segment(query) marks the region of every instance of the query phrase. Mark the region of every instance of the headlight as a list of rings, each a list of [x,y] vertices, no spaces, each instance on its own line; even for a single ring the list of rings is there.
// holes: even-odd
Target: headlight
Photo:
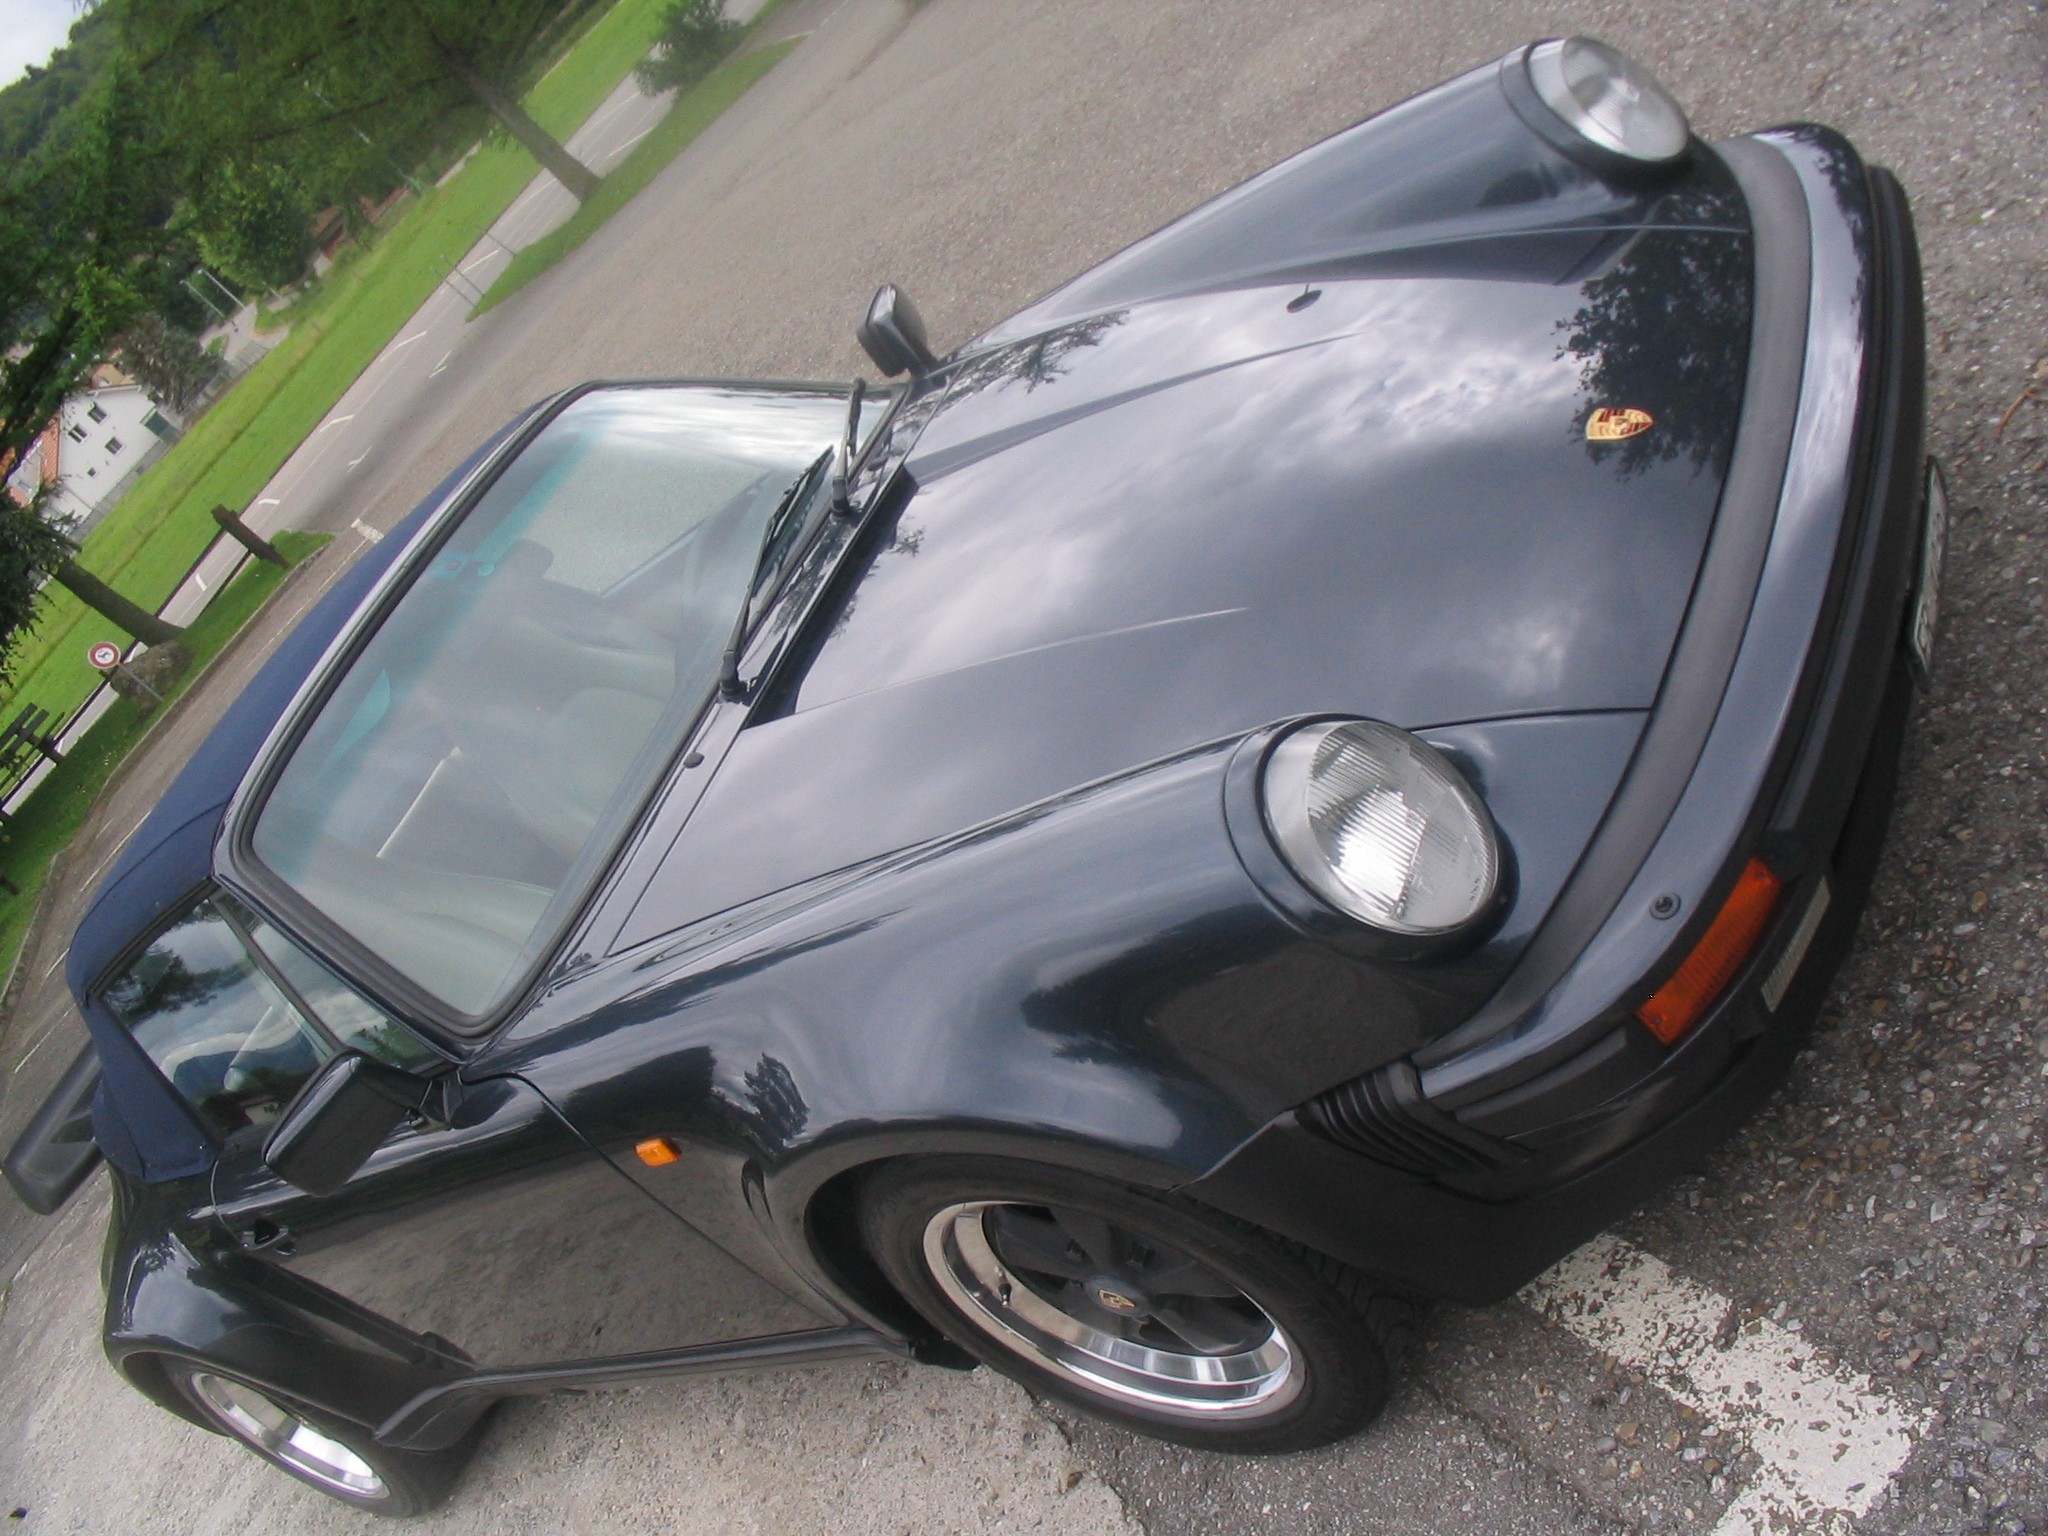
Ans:
[[[1520,62],[1537,100],[1579,140],[1595,152],[1646,167],[1667,165],[1681,158],[1687,150],[1691,131],[1679,104],[1646,69],[1607,45],[1588,38],[1575,37],[1537,43],[1528,49]],[[1510,90],[1511,101],[1521,93]]]
[[[1266,820],[1288,865],[1309,886],[1338,909],[1382,931],[1413,937],[1443,937],[1468,925],[1489,907],[1498,886],[1500,862],[1494,830],[1484,806],[1456,769],[1431,747],[1405,732],[1372,721],[1318,722],[1294,730],[1274,747],[1263,770],[1262,795]]]

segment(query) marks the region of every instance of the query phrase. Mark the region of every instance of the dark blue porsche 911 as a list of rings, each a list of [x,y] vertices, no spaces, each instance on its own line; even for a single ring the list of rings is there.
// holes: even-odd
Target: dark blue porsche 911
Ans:
[[[995,1369],[1126,1426],[1206,1448],[1273,1452],[1331,1441],[1378,1411],[1417,1303],[1501,1299],[1698,1157],[1786,1072],[1866,901],[1911,695],[1933,636],[1945,507],[1923,447],[1923,324],[1915,239],[1899,185],[1830,130],[1796,126],[1708,146],[1639,66],[1576,38],[1526,47],[1310,149],[1152,235],[943,359],[900,294],[880,291],[860,334],[891,388],[700,382],[595,384],[542,403],[484,448],[297,626],[109,871],[69,951],[92,1046],[7,1161],[17,1191],[51,1210],[105,1157],[114,1191],[104,1342],[139,1391],[353,1505],[399,1515],[439,1498],[502,1397],[874,1353]]]

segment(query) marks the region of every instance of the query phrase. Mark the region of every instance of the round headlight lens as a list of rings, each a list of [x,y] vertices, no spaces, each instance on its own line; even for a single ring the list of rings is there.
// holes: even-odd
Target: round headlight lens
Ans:
[[[1404,936],[1443,936],[1462,928],[1487,909],[1498,885],[1499,854],[1490,818],[1467,782],[1439,753],[1408,733],[1377,722],[1349,721],[1304,725],[1274,747],[1263,773],[1263,797],[1267,822],[1286,861],[1300,878],[1335,907],[1377,928]]]
[[[1537,96],[1573,130],[1597,147],[1650,165],[1674,160],[1686,151],[1690,129],[1681,107],[1646,69],[1605,44],[1581,36],[1538,43],[1529,50],[1525,66]]]

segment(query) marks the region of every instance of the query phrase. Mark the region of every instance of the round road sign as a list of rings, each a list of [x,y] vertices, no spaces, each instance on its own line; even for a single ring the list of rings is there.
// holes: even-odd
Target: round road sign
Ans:
[[[104,671],[117,666],[122,658],[119,647],[109,642],[94,643],[88,650],[89,663],[96,669]]]

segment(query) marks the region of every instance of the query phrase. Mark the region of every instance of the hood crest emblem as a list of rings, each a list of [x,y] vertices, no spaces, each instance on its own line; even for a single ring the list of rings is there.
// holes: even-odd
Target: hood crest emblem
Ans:
[[[1639,408],[1600,407],[1594,410],[1587,421],[1585,431],[1588,441],[1618,441],[1633,437],[1650,429],[1655,419],[1646,411]]]

